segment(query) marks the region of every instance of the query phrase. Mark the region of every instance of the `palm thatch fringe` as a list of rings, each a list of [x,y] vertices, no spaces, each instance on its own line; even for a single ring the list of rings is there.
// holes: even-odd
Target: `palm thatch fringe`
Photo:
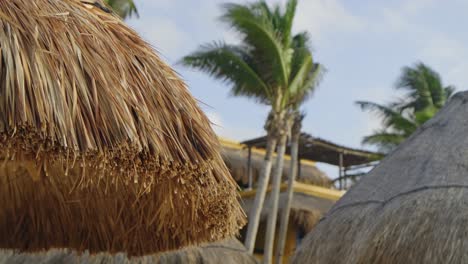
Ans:
[[[40,250],[52,248],[72,248],[80,250],[119,252],[124,251],[131,255],[140,255],[173,249],[201,242],[213,241],[236,234],[246,220],[237,200],[236,186],[219,154],[220,146],[208,120],[175,72],[158,57],[152,48],[118,18],[97,8],[89,9],[78,0],[0,0],[0,160],[0,247],[24,250]]]
[[[294,263],[413,263],[468,263],[468,254],[466,250],[468,243],[468,181],[467,173],[468,141],[467,133],[468,121],[468,92],[456,94],[447,105],[432,119],[426,123],[348,192],[331,210],[307,237],[294,257]]]
[[[322,217],[323,213],[318,210],[307,210],[293,209],[291,210],[291,214],[290,216],[294,223],[302,229],[301,231],[305,234],[310,233]]]
[[[0,264],[31,264],[35,263],[48,264],[60,264],[64,263],[71,264],[143,264],[217,264],[221,263],[226,264],[257,264],[255,258],[247,253],[243,245],[238,241],[234,239],[219,242],[172,252],[155,255],[132,258],[128,258],[125,254],[121,253],[113,255],[106,253],[102,253],[95,255],[90,255],[89,253],[79,254],[71,250],[51,250],[47,252],[40,252],[32,254],[28,253],[16,253],[12,251],[0,251]]]

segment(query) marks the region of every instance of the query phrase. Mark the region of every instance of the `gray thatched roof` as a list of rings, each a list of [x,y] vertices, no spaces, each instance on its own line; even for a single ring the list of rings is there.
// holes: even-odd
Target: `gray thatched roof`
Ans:
[[[220,263],[227,264],[255,264],[257,263],[253,256],[248,254],[242,244],[233,238],[225,241],[187,249],[155,255],[128,259],[125,254],[118,254],[112,255],[105,253],[94,255],[85,254],[77,255],[75,251],[67,250],[52,250],[41,253],[15,253],[12,251],[0,251],[0,264],[80,264],[84,263],[89,264],[216,264]]]
[[[328,214],[308,236],[294,258],[295,263],[468,263],[468,160],[468,92],[456,94],[447,105],[431,120],[425,124],[349,191],[332,209]]]

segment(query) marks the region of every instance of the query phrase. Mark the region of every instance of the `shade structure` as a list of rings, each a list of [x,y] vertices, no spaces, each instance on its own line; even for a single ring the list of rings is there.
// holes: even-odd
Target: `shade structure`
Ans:
[[[332,207],[336,200],[331,200],[301,193],[294,193],[291,203],[291,219],[304,233],[308,233],[313,229],[324,213],[325,213]],[[261,214],[261,221],[266,221],[271,211],[272,203],[270,197],[270,193],[267,193]],[[254,202],[254,196],[249,197],[243,197],[243,201],[242,205],[246,213],[250,211]],[[287,195],[285,192],[281,192],[279,199],[279,212],[282,213],[285,206]]]
[[[30,251],[58,248],[67,248],[97,252],[126,252],[129,256],[148,254],[221,239],[235,234],[245,221],[243,212],[237,200],[236,186],[219,154],[220,146],[208,120],[175,72],[161,60],[151,47],[117,17],[102,10],[76,0],[10,0],[0,2],[0,165],[0,247]]]
[[[381,158],[384,154],[364,150],[351,148],[336,144],[330,141],[319,138],[316,138],[309,134],[301,132],[299,140],[299,155],[302,159],[306,159],[338,166],[348,167],[370,164],[375,161]],[[267,136],[261,136],[263,137],[254,138],[243,142],[244,145],[265,149],[267,144]],[[291,149],[290,145],[286,149],[286,153],[290,155]],[[340,154],[342,154],[342,160],[340,163]]]
[[[248,150],[240,145],[229,144],[225,144],[222,149],[221,154],[230,171],[232,177],[238,182],[248,186],[249,176],[248,169]],[[320,186],[327,187],[332,187],[332,181],[324,172],[320,170],[310,161],[302,161],[299,171],[298,181],[309,183]],[[254,187],[259,179],[264,161],[265,154],[264,151],[258,150],[254,150],[251,154],[251,174]],[[287,180],[290,169],[291,161],[285,158],[282,176],[283,180]],[[274,163],[272,170],[274,171],[276,167]]]
[[[468,227],[468,142],[468,92],[457,93],[436,116],[426,123],[358,183],[350,189],[347,193],[308,236],[294,258],[294,263],[468,263]]]
[[[248,253],[244,246],[237,239],[228,239],[223,241],[202,245],[198,247],[191,247],[181,250],[161,254],[130,258],[122,253],[111,255],[107,253],[102,253],[91,255],[87,253],[79,254],[71,250],[51,250],[47,252],[27,253],[22,253],[18,254],[11,251],[0,251],[0,264],[27,264],[31,263],[52,264],[64,263],[71,264],[79,264],[83,263],[90,264],[101,264],[105,263],[120,264],[217,264],[221,263],[226,264],[255,264],[257,263],[254,257]]]

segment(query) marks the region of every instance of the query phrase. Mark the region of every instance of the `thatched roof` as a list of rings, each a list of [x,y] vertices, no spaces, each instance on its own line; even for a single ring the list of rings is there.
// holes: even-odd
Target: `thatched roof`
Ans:
[[[0,264],[34,264],[38,263],[45,264],[60,264],[64,263],[71,264],[102,264],[106,263],[113,264],[217,264],[221,263],[226,264],[257,264],[256,260],[252,255],[248,254],[244,246],[238,241],[234,239],[230,239],[224,241],[167,253],[156,255],[146,256],[128,259],[126,255],[121,253],[113,255],[102,253],[96,255],[84,254],[78,254],[74,251],[70,250],[51,250],[47,252],[29,253],[15,253],[12,251],[0,251]]]
[[[301,133],[299,141],[299,155],[301,158],[330,164],[338,166],[340,165],[340,154],[343,154],[342,167],[348,167],[358,165],[367,164],[379,159],[383,156],[383,154],[369,151],[342,146],[327,140],[316,138],[306,133]],[[267,141],[267,137],[265,136],[243,141],[242,143],[248,146],[260,148],[266,148]],[[289,154],[291,150],[288,146],[285,153]]]
[[[244,145],[231,143],[231,144],[225,143],[222,147],[222,156],[228,167],[233,178],[239,183],[247,185],[248,181],[248,167],[247,163],[248,159],[248,150]],[[316,167],[313,162],[307,161],[302,161],[297,179],[298,181],[312,184],[325,187],[330,187],[333,185],[331,179],[323,172]],[[263,151],[259,149],[254,149],[251,156],[252,176],[254,183],[258,182],[264,161],[264,157],[265,155]],[[290,160],[286,158],[283,167],[283,180],[287,180],[290,169]],[[274,163],[273,165],[273,173],[275,169]]]
[[[312,229],[320,219],[324,213],[326,213],[333,205],[336,201],[302,193],[294,192],[291,207],[291,217],[296,224],[305,232],[307,233],[312,230]],[[267,193],[261,214],[261,220],[266,220],[271,210],[272,202],[270,198],[270,193]],[[246,212],[250,212],[253,205],[255,196],[243,197],[243,201],[242,206]],[[285,205],[287,193],[285,191],[280,193],[279,202],[279,213],[281,213]]]
[[[468,161],[468,92],[456,94],[435,117],[426,123],[358,183],[350,189],[311,233],[296,254],[294,263],[468,263],[468,255],[466,249],[468,245],[468,179],[467,175]]]
[[[161,60],[151,47],[117,17],[76,0],[0,0],[0,160],[0,248],[17,248],[23,250],[39,250],[51,248],[72,248],[94,252],[105,251],[115,252],[124,251],[131,255],[148,254],[197,243],[217,240],[235,234],[244,222],[244,215],[237,201],[236,186],[219,154],[220,146],[208,120],[175,72]]]

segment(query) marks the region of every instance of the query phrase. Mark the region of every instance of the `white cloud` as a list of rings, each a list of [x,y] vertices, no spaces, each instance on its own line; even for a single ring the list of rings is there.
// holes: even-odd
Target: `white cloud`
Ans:
[[[385,29],[398,32],[408,30],[411,26],[411,25],[407,20],[401,13],[401,12],[388,8],[384,8],[383,11],[383,23],[376,23],[373,28],[377,31],[380,30]]]
[[[145,10],[149,9],[153,9],[159,10],[162,8],[170,8],[175,6],[176,1],[172,0],[137,0],[139,1],[135,1],[135,3],[140,12],[143,7]]]
[[[454,39],[451,39],[447,36],[440,34],[431,34],[431,41],[425,42],[425,47],[421,50],[420,54],[424,57],[432,60],[443,61],[454,61],[458,60],[466,55],[467,51],[464,45],[460,42]]]
[[[150,19],[131,21],[131,26],[137,30],[145,40],[152,44],[159,52],[170,59],[175,60],[183,54],[187,53],[186,43],[188,39],[187,33],[180,28],[171,20],[161,17],[154,17]]]
[[[300,31],[305,30],[309,31],[315,40],[319,40],[324,38],[326,34],[334,34],[338,32],[354,32],[359,31],[365,28],[366,24],[363,20],[356,16],[355,16],[348,10],[337,0],[308,0],[306,1],[300,1],[299,4],[296,15],[295,28]]]
[[[212,127],[216,134],[222,137],[234,140],[238,140],[240,141],[251,138],[259,136],[259,132],[256,129],[247,127],[239,126],[234,125],[236,124],[227,124],[223,122],[222,116],[218,113],[212,110],[207,110],[209,111],[205,111],[206,116],[208,117],[211,123]]]
[[[448,32],[441,31],[436,27],[428,26],[427,22],[424,18],[424,15],[437,8],[436,4],[442,4],[434,0],[406,0],[401,2],[397,5],[384,7],[382,10],[382,19],[376,21],[372,27],[373,31],[378,32],[398,34],[398,36],[407,36],[405,41],[415,47],[414,57],[429,65],[441,74],[445,85],[452,84],[456,85],[458,89],[463,89],[468,82],[468,77],[465,72],[468,72],[468,63],[464,58],[468,57],[468,49],[463,41]]]
[[[426,9],[433,6],[437,1],[433,0],[404,0],[402,4],[399,9],[403,12],[409,14],[415,14],[423,12]]]
[[[443,33],[433,33],[428,35],[424,42],[420,45],[424,46],[421,50],[419,55],[423,61],[434,67],[434,69],[442,75],[442,79],[445,85],[453,85],[457,86],[458,90],[465,90],[468,83],[468,77],[466,73],[468,72],[468,62],[463,58],[468,58],[468,49],[462,42]]]
[[[214,131],[219,135],[223,133],[223,128],[221,115],[218,113],[213,111],[212,111],[205,112],[206,115],[212,124],[211,125]]]
[[[399,4],[391,6],[391,5],[382,8],[382,16],[378,18],[377,23],[373,23],[373,30],[389,30],[399,32],[408,32],[410,31],[417,35],[422,32],[426,31],[426,29],[417,25],[413,21],[419,14],[423,13],[428,9],[434,6],[436,2],[435,0],[403,0],[405,1],[396,2]]]

